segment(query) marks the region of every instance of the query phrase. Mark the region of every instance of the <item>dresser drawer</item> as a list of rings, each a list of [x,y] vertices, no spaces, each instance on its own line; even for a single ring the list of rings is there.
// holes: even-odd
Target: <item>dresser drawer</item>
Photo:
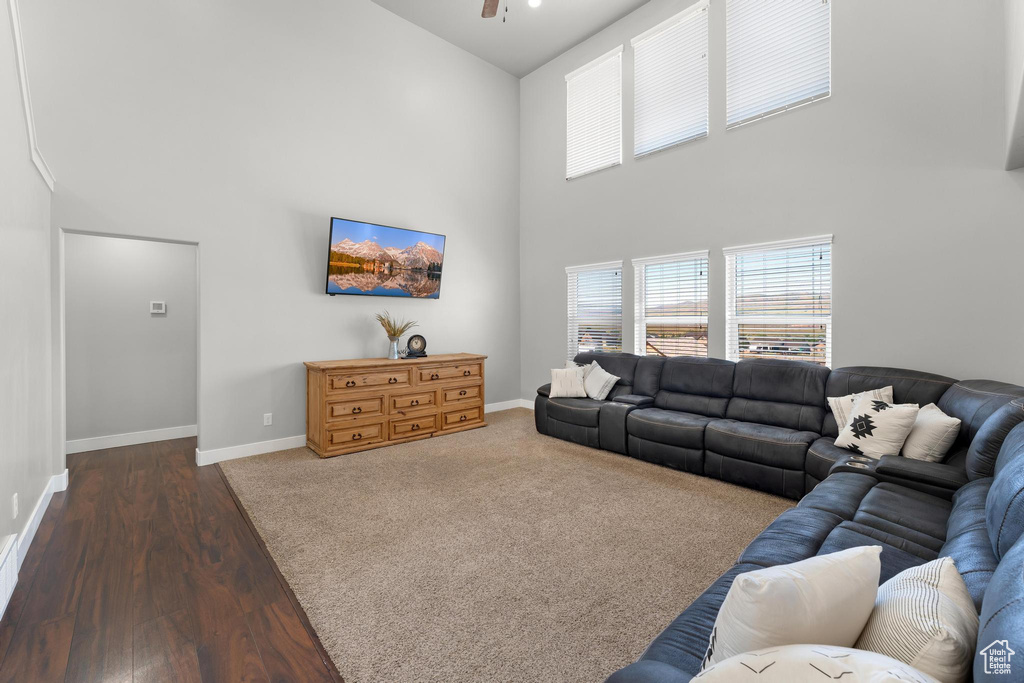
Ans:
[[[384,414],[384,396],[374,396],[365,398],[333,401],[327,402],[327,421],[334,421],[379,416]]]
[[[482,387],[479,385],[473,386],[452,388],[443,390],[443,403],[446,405],[459,404],[480,399]]]
[[[423,368],[419,369],[419,379],[420,383],[425,383],[457,379],[474,378],[479,378],[482,373],[482,366],[478,363],[473,363],[469,364],[464,364],[430,368]]]
[[[420,435],[430,434],[437,430],[437,415],[431,414],[419,417],[391,420],[390,425],[390,438],[396,439]]]
[[[448,429],[468,424],[473,424],[482,421],[483,417],[483,406],[478,405],[461,409],[447,411],[443,413],[442,420],[442,429]]]
[[[431,391],[427,392],[422,392],[390,396],[390,410],[391,414],[419,410],[426,408],[434,408],[436,401],[436,392]]]
[[[327,389],[329,393],[352,392],[370,388],[401,387],[409,386],[411,379],[410,367],[391,370],[375,370],[362,373],[330,373],[327,377]]]
[[[349,425],[342,427],[328,429],[327,449],[331,450],[359,445],[371,444],[385,440],[384,421]]]

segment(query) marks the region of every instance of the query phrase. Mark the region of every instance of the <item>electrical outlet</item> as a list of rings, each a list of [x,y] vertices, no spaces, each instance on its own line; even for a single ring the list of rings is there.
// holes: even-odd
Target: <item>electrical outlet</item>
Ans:
[[[14,493],[12,497],[12,519],[17,519],[19,510],[18,501],[18,494]]]
[[[263,422],[264,426],[271,426],[272,424],[272,413],[268,413],[263,415]]]

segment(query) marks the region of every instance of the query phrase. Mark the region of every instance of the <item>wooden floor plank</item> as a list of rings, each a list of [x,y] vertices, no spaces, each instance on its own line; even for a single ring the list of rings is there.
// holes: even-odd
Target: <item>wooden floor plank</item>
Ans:
[[[185,439],[69,455],[69,490],[53,497],[24,563],[16,591],[0,625],[0,681],[102,681],[125,682],[342,681],[218,467],[197,468],[195,464],[195,439]]]
[[[0,683],[47,683],[64,681],[74,626],[74,615],[55,620],[26,626],[21,623],[16,630],[8,654],[0,671]]]
[[[179,683],[200,683],[201,679],[189,612],[183,609],[136,625],[134,640],[134,683],[163,683],[167,681],[175,681]]]

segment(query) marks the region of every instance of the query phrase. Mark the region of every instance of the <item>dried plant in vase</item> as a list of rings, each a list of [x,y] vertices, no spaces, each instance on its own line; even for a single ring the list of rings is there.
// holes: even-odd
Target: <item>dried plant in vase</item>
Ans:
[[[399,359],[398,344],[401,336],[417,325],[417,321],[408,321],[395,319],[386,310],[376,315],[376,319],[381,325],[387,333],[390,343],[388,359]]]

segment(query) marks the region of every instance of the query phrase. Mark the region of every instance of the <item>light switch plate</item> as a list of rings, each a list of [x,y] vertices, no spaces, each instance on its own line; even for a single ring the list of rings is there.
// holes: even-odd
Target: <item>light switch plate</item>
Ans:
[[[150,313],[154,315],[162,315],[166,314],[166,303],[162,301],[150,301]]]

